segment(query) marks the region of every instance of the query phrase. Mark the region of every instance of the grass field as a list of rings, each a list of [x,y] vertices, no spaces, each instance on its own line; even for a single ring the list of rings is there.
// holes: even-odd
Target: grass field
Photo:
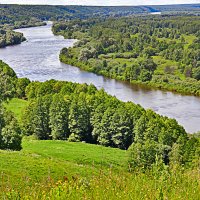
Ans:
[[[20,152],[0,151],[0,171],[3,177],[0,177],[1,183],[3,183],[3,178],[6,184],[8,180],[12,184],[17,186],[19,179],[24,178],[28,179],[30,184],[39,181],[48,177],[55,179],[62,179],[65,175],[70,177],[73,175],[89,176],[94,173],[95,173],[101,169],[108,169],[112,168],[114,170],[124,168],[126,163],[126,152],[118,149],[102,147],[102,146],[88,144],[82,143],[71,143],[64,141],[41,141],[28,139],[24,139],[22,144],[23,148]]]
[[[23,150],[19,152],[5,151],[0,151],[0,199],[8,199],[12,200],[23,199],[43,200],[50,199],[54,200],[77,199],[106,199],[156,199],[162,200],[166,199],[197,200],[200,198],[199,188],[200,190],[200,175],[198,170],[190,170],[184,172],[180,170],[168,171],[159,171],[159,169],[144,173],[140,172],[129,173],[127,169],[127,152],[122,150],[82,143],[71,143],[64,141],[40,141],[29,138],[23,139]]]
[[[169,74],[178,76],[181,80],[185,79],[185,77],[183,73],[182,74],[178,68],[178,63],[176,61],[168,60],[167,60],[161,56],[153,56],[153,59],[154,61],[158,66],[154,73],[156,75],[162,75]],[[166,72],[166,68],[168,67],[169,68],[171,72]]]

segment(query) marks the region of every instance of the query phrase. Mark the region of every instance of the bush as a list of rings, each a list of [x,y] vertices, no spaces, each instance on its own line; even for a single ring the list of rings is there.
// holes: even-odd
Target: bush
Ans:
[[[22,137],[21,136],[21,130],[16,120],[12,115],[12,114],[7,112],[5,113],[6,119],[4,116],[4,120],[2,117],[1,120],[2,128],[0,131],[0,149],[20,150],[22,149],[21,144]]]

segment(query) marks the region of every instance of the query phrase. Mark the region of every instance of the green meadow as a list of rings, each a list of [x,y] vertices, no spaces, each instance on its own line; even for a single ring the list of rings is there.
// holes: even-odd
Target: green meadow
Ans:
[[[31,137],[28,137],[23,139],[23,148],[20,152],[4,151],[0,151],[0,183],[0,199],[32,199],[36,200],[43,199],[117,199],[173,199],[190,200],[199,199],[200,195],[199,191],[200,187],[200,175],[198,169],[185,170],[175,167],[171,169],[159,170],[159,167],[145,172],[140,171],[136,172],[129,172],[127,166],[127,152],[122,150],[83,143],[71,143],[64,141],[38,141]]]

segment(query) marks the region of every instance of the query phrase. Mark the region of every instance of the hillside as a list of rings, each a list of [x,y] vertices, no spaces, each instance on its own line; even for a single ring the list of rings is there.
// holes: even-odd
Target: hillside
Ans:
[[[27,138],[24,138],[22,144],[23,149],[19,152],[1,151],[0,154],[0,170],[2,174],[1,178],[1,182],[6,183],[6,179],[10,183],[18,187],[19,179],[27,177],[30,185],[36,182],[40,182],[45,178],[52,177],[55,181],[61,179],[65,176],[71,177],[72,175],[89,176],[96,173],[101,169],[109,169],[110,167],[114,170],[118,170],[125,167],[127,156],[126,151],[94,145],[82,143],[72,143],[64,141],[43,141],[35,140],[31,137]]]
[[[60,21],[58,20],[84,19],[100,17],[102,18],[115,17],[129,16],[134,15],[145,15],[154,12],[160,12],[165,13],[171,15],[177,14],[200,15],[200,8],[199,4],[178,5],[160,6],[113,6],[109,7],[95,6],[64,6],[32,5],[8,5],[0,4],[0,48],[11,45],[19,44],[25,40],[22,34],[18,33],[12,31],[13,28],[20,28],[27,27],[45,25],[42,21],[51,20]]]
[[[199,199],[199,182],[200,178],[197,170],[193,170],[182,172],[175,168],[171,171],[165,170],[160,171],[155,168],[152,172],[140,173],[129,173],[126,167],[127,155],[126,151],[94,145],[79,143],[71,143],[64,141],[39,141],[28,138],[23,139],[23,150],[19,152],[4,151],[0,151],[0,169],[1,173],[0,180],[1,184],[0,189],[0,199],[32,199],[36,200],[43,199],[93,199],[136,199],[164,199],[162,198],[189,200]]]
[[[56,20],[65,19],[83,19],[97,17],[113,17],[128,16],[138,14],[147,14],[153,12],[162,12],[170,14],[183,13],[192,14],[192,15],[196,14],[200,14],[200,4],[173,5],[151,6],[111,6],[107,7],[101,6],[64,6],[58,5],[60,6],[40,5],[6,5],[0,4],[0,19],[1,23],[14,23],[14,21],[19,21],[26,20],[31,18],[35,18],[43,20],[47,20],[52,19]]]

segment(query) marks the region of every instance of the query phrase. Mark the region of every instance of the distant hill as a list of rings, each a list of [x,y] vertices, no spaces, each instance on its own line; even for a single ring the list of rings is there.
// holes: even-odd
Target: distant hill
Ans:
[[[0,19],[1,23],[6,23],[18,20],[25,20],[32,17],[38,18],[42,20],[57,19],[55,20],[64,19],[70,19],[75,18],[84,19],[92,17],[98,17],[100,16],[105,17],[112,16],[116,17],[133,15],[138,14],[147,14],[153,12],[164,12],[168,13],[170,12],[174,13],[181,12],[193,14],[200,14],[200,4],[196,4],[174,5],[150,6],[115,6],[111,7],[91,6],[67,6],[35,5],[8,5],[0,4]]]
[[[200,15],[200,4],[181,4],[183,5],[178,4],[176,5],[168,5],[154,6],[150,6],[150,8],[153,8],[161,12],[165,12],[163,13],[170,12],[178,12],[178,13],[182,12],[186,12],[192,14],[196,14]]]

